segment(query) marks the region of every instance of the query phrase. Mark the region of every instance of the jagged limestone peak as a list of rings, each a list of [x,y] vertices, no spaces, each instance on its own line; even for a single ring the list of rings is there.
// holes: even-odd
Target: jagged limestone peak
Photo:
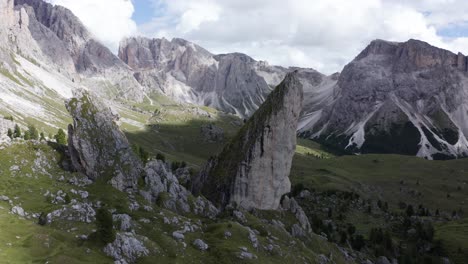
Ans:
[[[237,135],[224,149],[220,155],[210,160],[193,184],[193,192],[202,194],[218,206],[222,208],[231,202],[245,208],[272,209],[278,209],[281,196],[290,191],[291,184],[288,178],[296,145],[296,133],[297,123],[302,108],[303,90],[296,71],[287,75],[281,84],[272,92],[261,106],[243,127]]]
[[[117,124],[118,116],[115,114],[102,102],[85,90],[78,90],[74,93],[74,97],[67,102],[66,106],[73,118],[73,125],[70,125],[68,130],[69,136],[68,143],[73,165],[77,170],[83,173],[93,180],[102,179],[110,181],[114,187],[120,190],[131,189],[135,188],[142,171],[142,163],[134,154],[127,139]]]

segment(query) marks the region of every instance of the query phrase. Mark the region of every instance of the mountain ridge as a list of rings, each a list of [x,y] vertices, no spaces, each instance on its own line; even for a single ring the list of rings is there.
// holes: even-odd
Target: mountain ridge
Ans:
[[[468,98],[464,88],[468,86],[466,70],[466,57],[460,53],[456,54],[432,46],[424,42],[415,40],[399,43],[375,40],[349,64],[345,66],[336,84],[332,105],[321,110],[319,117],[302,127],[300,132],[303,136],[317,139],[351,152],[392,153],[414,155],[431,159],[465,157],[468,153],[466,120],[463,116],[468,105]],[[389,144],[400,145],[392,148]],[[408,136],[413,138],[406,141]]]
[[[270,66],[267,62],[257,61],[244,53],[231,53],[215,55],[194,43],[181,39],[175,38],[170,41],[166,39],[151,39],[143,37],[133,37],[122,40],[118,56],[134,70],[136,79],[146,88],[162,92],[170,97],[182,102],[208,106],[246,118],[252,115],[266,97],[283,79],[287,73],[298,70],[304,73],[301,78],[304,83],[316,84],[313,79],[308,80],[308,72],[320,74],[312,69],[306,69],[295,67],[286,68],[279,66]]]

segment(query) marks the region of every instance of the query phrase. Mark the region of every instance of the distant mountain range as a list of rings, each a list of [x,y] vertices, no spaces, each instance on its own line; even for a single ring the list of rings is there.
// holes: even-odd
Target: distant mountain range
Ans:
[[[71,96],[73,90],[84,87],[95,92],[103,98],[124,104],[149,100],[152,94],[161,93],[179,102],[208,106],[246,118],[250,117],[276,85],[280,83],[288,73],[296,70],[304,89],[304,107],[298,130],[300,136],[313,139],[347,153],[393,153],[415,155],[430,159],[441,159],[468,156],[468,93],[467,58],[416,40],[399,43],[375,40],[339,73],[327,76],[312,69],[272,66],[263,61],[257,61],[246,55],[238,53],[215,55],[195,44],[182,39],[153,39],[134,37],[122,40],[118,56],[97,41],[72,12],[65,8],[34,0],[3,0],[1,9],[3,22],[0,26],[0,58],[2,62],[0,80],[0,114],[17,116],[21,119],[33,118],[54,127],[63,126],[66,121],[64,108],[57,106],[56,102]]]
[[[468,156],[468,142],[466,136],[468,132],[468,84],[467,57],[434,47],[424,42],[416,40],[399,43],[375,40],[350,63],[343,70],[336,82],[332,87],[333,91],[327,106],[316,110],[305,109],[300,134],[353,153],[392,153],[414,155],[430,159],[442,159]]]

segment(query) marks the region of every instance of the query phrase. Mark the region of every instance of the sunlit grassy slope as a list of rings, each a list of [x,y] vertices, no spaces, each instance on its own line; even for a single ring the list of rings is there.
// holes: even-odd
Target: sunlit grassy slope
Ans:
[[[147,115],[148,119],[143,122],[145,126],[141,128],[131,127],[127,125],[123,127],[130,141],[143,147],[155,156],[158,153],[164,154],[168,159],[173,160],[184,161],[197,168],[203,164],[209,157],[218,153],[229,138],[233,137],[242,124],[242,120],[232,115],[225,114],[207,107],[189,106],[176,103],[161,95],[153,95],[153,106],[147,103],[135,105],[133,109],[138,109]],[[201,126],[211,124],[224,129],[226,141],[213,143],[204,141],[201,131]]]
[[[400,201],[416,207],[420,205],[430,209],[433,213],[438,209],[442,215],[450,217],[454,211],[463,213],[460,221],[439,222],[435,223],[435,240],[441,240],[443,249],[454,263],[464,263],[468,257],[468,228],[466,214],[468,210],[468,160],[464,159],[445,161],[431,161],[411,156],[370,154],[366,155],[333,157],[325,159],[315,157],[296,152],[290,177],[294,184],[304,184],[305,187],[319,191],[337,190],[346,191],[352,191],[367,199],[378,200],[388,202],[391,209],[397,212]],[[353,223],[362,234],[368,235],[371,227],[377,227],[383,225],[383,219],[366,214],[350,212],[347,216],[348,221]]]
[[[368,199],[388,201],[391,208],[396,208],[400,201],[416,205],[421,204],[433,210],[437,209],[449,215],[453,210],[468,212],[468,163],[467,159],[447,161],[429,161],[414,157],[395,155],[336,156],[330,151],[317,143],[299,138],[290,177],[293,185],[301,183],[306,187],[317,191],[336,190],[353,191]],[[123,104],[113,106],[121,115],[121,126],[132,143],[142,146],[153,155],[160,153],[165,155],[167,159],[175,161],[185,161],[196,169],[200,168],[209,157],[219,153],[228,140],[242,127],[243,121],[234,116],[221,113],[208,107],[183,106],[161,95],[154,94],[142,103],[128,107]],[[0,202],[0,226],[9,226],[0,230],[0,256],[12,264],[16,258],[28,262],[54,259],[56,252],[66,252],[59,255],[70,263],[85,262],[91,258],[97,263],[110,260],[94,249],[90,254],[81,256],[84,246],[75,251],[76,239],[65,230],[53,227],[41,227],[26,220],[18,220],[16,216],[8,214],[9,205]],[[18,198],[25,210],[50,211],[56,208],[39,195],[46,189],[53,190],[70,190],[70,186],[47,177],[34,178],[35,174],[28,170],[35,158],[34,152],[27,148],[41,150],[57,160],[61,158],[50,147],[14,145],[16,146],[0,151],[0,174],[2,178],[1,193]],[[447,249],[455,260],[465,257],[463,252],[468,251],[466,233],[468,229],[465,218],[455,222],[436,224],[436,237],[443,240]],[[87,187],[93,199],[104,201],[124,210],[127,197],[103,183]],[[142,231],[166,248],[172,248],[172,239],[167,234],[173,231],[163,225],[158,229],[141,224]],[[205,142],[201,133],[201,125],[213,124],[224,129],[226,141],[213,143]],[[56,102],[45,97],[37,100],[48,100],[43,103],[59,116],[53,125],[64,128],[71,119],[65,113],[63,102]],[[33,233],[55,242],[47,249],[33,242]],[[21,168],[22,177],[12,177],[9,170],[13,162],[22,162],[26,162]],[[358,228],[367,228],[376,219],[361,219],[358,214],[354,219]],[[217,244],[219,238],[214,235],[220,227],[213,224],[210,228],[214,233],[205,235],[208,242]],[[37,120],[25,120],[20,123],[32,123],[48,132],[54,131],[49,124],[44,124]],[[57,166],[53,166],[51,174],[57,177],[61,175],[70,176]],[[7,245],[14,242],[27,249],[22,251]],[[167,260],[177,257],[180,252],[169,251]],[[88,231],[95,226],[82,225],[78,231]],[[220,244],[218,250],[222,252],[224,247],[234,247],[227,244]],[[133,217],[143,217],[143,212],[133,213]],[[315,247],[329,246],[316,241]],[[155,259],[150,257],[144,263],[150,263]],[[2,157],[14,157],[18,160],[6,159]],[[75,262],[69,262],[67,258],[73,258]],[[460,255],[458,248],[464,249]],[[184,263],[183,257],[179,262]]]
[[[89,192],[89,197],[85,202],[100,202],[107,207],[115,210],[115,214],[128,214],[132,218],[135,232],[148,238],[144,243],[150,251],[150,256],[139,259],[138,263],[250,263],[254,261],[240,260],[237,256],[241,247],[245,247],[257,256],[254,263],[315,263],[319,254],[333,255],[335,263],[346,263],[336,246],[315,235],[304,241],[290,237],[283,229],[271,225],[271,219],[279,219],[284,223],[287,230],[291,228],[293,216],[283,212],[259,212],[255,215],[246,212],[247,226],[260,231],[257,237],[261,245],[269,245],[272,235],[276,239],[274,243],[281,247],[272,253],[262,248],[255,249],[250,241],[247,229],[234,221],[229,215],[215,221],[191,215],[180,216],[153,204],[154,211],[145,211],[142,205],[149,205],[141,196],[135,196],[142,208],[132,212],[128,206],[129,202],[127,194],[112,188],[109,184],[99,181],[86,187],[81,187],[69,184],[68,179],[78,175],[61,170],[61,153],[46,143],[18,142],[10,146],[0,148],[0,195],[7,195],[12,201],[12,205],[7,201],[0,201],[0,263],[113,263],[112,259],[106,257],[102,251],[103,245],[96,242],[80,240],[79,236],[88,235],[96,228],[95,224],[56,219],[51,225],[42,226],[37,224],[37,219],[10,214],[11,207],[15,205],[23,207],[29,214],[54,211],[63,205],[53,205],[44,194],[48,191],[54,193],[61,190],[69,194],[71,199],[83,200],[70,192],[72,188]],[[186,221],[199,224],[201,229],[185,234],[185,246],[172,238],[172,231],[180,230]],[[198,238],[202,239],[211,247],[205,252],[196,249],[191,243]],[[172,219],[176,216],[180,222],[179,226],[165,223],[164,218]],[[227,240],[223,234],[228,230],[233,236]],[[150,221],[139,221],[143,219]]]
[[[310,140],[299,139],[290,176],[293,185],[302,183],[305,187],[319,191],[338,190],[355,192],[367,199],[387,201],[390,207],[397,210],[400,202],[411,204],[415,206],[422,205],[434,211],[438,209],[442,214],[449,215],[455,210],[468,211],[468,163],[466,159],[446,161],[431,161],[411,156],[374,154],[355,156],[338,156],[328,149]],[[233,136],[241,126],[234,116],[223,115],[205,108],[207,112],[212,113],[211,117],[200,116],[189,110],[184,110],[177,104],[171,102],[153,107],[145,106],[148,111],[154,108],[158,114],[149,119],[147,123],[156,125],[153,130],[147,127],[144,131],[129,131],[128,135],[131,141],[146,147],[154,154],[158,152],[166,154],[170,159],[186,161],[198,168],[203,165],[207,158],[219,152],[226,142],[212,143],[203,142],[200,131],[201,125],[211,123],[224,128],[228,138]],[[436,227],[436,237],[445,241],[445,248],[452,251],[449,256],[455,259],[465,256],[457,253],[458,248],[466,247],[467,238],[462,237],[468,229],[463,219],[462,222],[438,223]],[[377,218],[370,218],[361,214],[348,216],[366,236],[372,225],[378,226],[381,221]]]

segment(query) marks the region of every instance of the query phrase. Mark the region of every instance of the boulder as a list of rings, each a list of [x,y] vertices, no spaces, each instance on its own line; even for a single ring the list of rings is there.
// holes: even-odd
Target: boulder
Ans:
[[[185,238],[184,234],[180,233],[182,232],[174,231],[172,234],[173,238],[179,241],[183,241]]]
[[[138,237],[132,233],[118,233],[114,242],[107,244],[104,250],[105,253],[116,261],[120,261],[120,263],[135,263],[138,258],[149,255],[149,250],[145,246],[141,240],[147,240],[143,237]]]
[[[19,206],[14,206],[13,208],[12,206],[11,213],[12,213],[22,217],[25,217],[26,215],[26,214],[23,208]]]
[[[202,251],[206,251],[209,247],[204,241],[200,239],[196,239],[193,243],[194,246],[198,249]]]

